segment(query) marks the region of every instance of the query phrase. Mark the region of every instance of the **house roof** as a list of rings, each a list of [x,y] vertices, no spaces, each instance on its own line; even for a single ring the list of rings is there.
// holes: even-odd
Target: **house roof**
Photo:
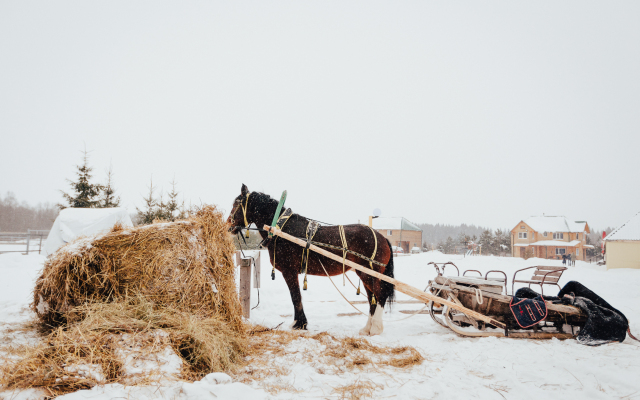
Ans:
[[[632,241],[636,241],[640,240],[640,213],[638,213],[625,223],[616,229],[611,232],[605,237],[605,241],[625,240]]]
[[[403,217],[381,217],[373,219],[372,224],[374,229],[404,230],[413,231],[422,231],[417,225],[409,221]]]
[[[572,232],[579,233],[587,230],[587,225],[586,221],[569,221],[563,216],[534,216],[522,221],[533,229],[538,232]]]

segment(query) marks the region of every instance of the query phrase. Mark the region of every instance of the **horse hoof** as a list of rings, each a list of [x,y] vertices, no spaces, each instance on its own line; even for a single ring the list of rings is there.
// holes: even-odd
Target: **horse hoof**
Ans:
[[[306,322],[302,323],[297,322],[299,321],[294,321],[293,325],[290,327],[294,330],[307,330],[307,324]]]
[[[369,315],[367,323],[359,332],[360,335],[365,336],[369,336],[372,324],[372,317],[370,316]]]

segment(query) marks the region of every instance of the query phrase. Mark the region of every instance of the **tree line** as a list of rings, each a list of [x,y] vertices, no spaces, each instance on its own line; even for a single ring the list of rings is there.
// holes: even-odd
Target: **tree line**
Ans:
[[[120,206],[121,199],[116,193],[112,168],[108,169],[104,183],[95,182],[93,172],[94,168],[90,166],[88,153],[85,149],[83,153],[82,161],[76,168],[74,179],[67,179],[69,186],[69,191],[60,190],[64,201],[55,205],[47,203],[31,206],[25,202],[19,202],[14,193],[8,191],[4,198],[0,197],[0,231],[7,232],[25,232],[29,229],[50,229],[60,210],[68,208],[111,208]],[[165,196],[162,190],[158,190],[151,179],[147,194],[144,198],[144,206],[136,209],[136,213],[132,219],[135,225],[150,224],[157,220],[168,221],[173,221],[186,218],[190,212],[185,207],[185,200],[179,200],[180,195],[175,180],[171,183],[171,191]]]
[[[36,206],[31,206],[25,202],[19,202],[14,193],[8,191],[4,198],[0,197],[0,232],[18,232],[25,233],[28,229],[41,230],[49,229],[57,216],[59,210],[57,206],[49,203],[39,204]]]
[[[435,248],[440,251],[447,254],[453,254],[459,252],[460,250],[465,251],[469,245],[473,244],[481,246],[481,253],[484,255],[507,255],[510,251],[510,232],[505,230],[498,229],[494,231],[490,229],[485,229],[480,233],[479,237],[474,234],[470,236],[465,231],[461,231],[456,235],[455,239],[451,236],[447,236],[447,238],[438,242]]]

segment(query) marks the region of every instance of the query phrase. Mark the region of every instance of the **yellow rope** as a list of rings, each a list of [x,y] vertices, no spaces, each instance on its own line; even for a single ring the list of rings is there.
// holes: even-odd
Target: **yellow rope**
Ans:
[[[339,225],[339,230],[340,238],[342,243],[343,251],[343,286],[347,285],[346,284],[345,279],[345,271],[346,273],[345,263],[347,251],[346,252],[347,246],[346,236],[345,234],[343,225]]]
[[[347,299],[337,287],[326,270],[323,264],[322,263],[320,257],[319,259],[320,263],[325,273],[330,280],[332,284],[341,295],[345,301],[346,301],[357,311],[364,315],[369,315],[364,313],[355,306],[352,302]]]
[[[249,228],[249,224],[247,220],[247,214],[249,195],[250,197],[251,192],[250,191],[247,195],[245,203],[245,205],[243,205],[241,204],[242,209],[244,218],[245,228]],[[247,239],[249,236],[249,232],[251,232],[247,229],[246,234]]]
[[[373,254],[371,257],[372,260],[375,260],[375,256],[377,252],[377,237],[376,233],[371,226],[370,228],[374,237],[374,241],[375,245],[374,249]],[[369,263],[371,269],[373,269],[371,260]]]

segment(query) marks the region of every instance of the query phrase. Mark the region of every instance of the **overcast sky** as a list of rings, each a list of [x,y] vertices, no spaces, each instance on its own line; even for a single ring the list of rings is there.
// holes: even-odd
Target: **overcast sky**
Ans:
[[[383,216],[403,216],[416,223],[464,223],[509,229],[530,215],[564,215],[573,220],[587,220],[592,227],[618,226],[640,210],[640,2],[608,1],[486,2],[262,1],[206,2],[114,1],[93,2],[8,1],[0,1],[0,193],[11,191],[30,204],[61,201],[60,189],[66,190],[86,145],[97,181],[104,181],[110,163],[122,204],[132,211],[141,204],[151,178],[166,191],[173,177],[188,202],[217,204],[228,212],[243,183],[277,197],[287,188],[289,208],[303,215],[331,223],[353,223],[380,207]]]

